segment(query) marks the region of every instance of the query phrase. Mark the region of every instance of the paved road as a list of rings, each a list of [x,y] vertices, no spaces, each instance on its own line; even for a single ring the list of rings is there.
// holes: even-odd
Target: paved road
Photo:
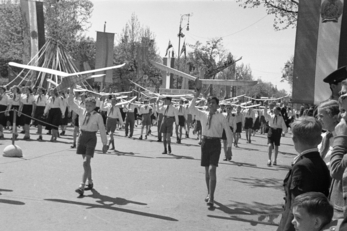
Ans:
[[[262,135],[252,136],[253,144],[245,144],[245,139],[241,140],[240,148],[233,148],[233,162],[224,162],[222,154],[217,172],[218,180],[215,198],[216,204],[215,209],[209,210],[204,201],[206,190],[204,178],[204,170],[200,165],[200,148],[196,139],[183,139],[183,144],[173,144],[173,155],[162,155],[163,148],[161,143],[156,142],[157,137],[149,136],[148,140],[141,141],[124,137],[124,131],[118,131],[115,143],[117,152],[111,151],[102,155],[100,137],[97,147],[98,151],[92,163],[95,190],[85,192],[85,198],[78,198],[74,191],[81,181],[82,167],[82,158],[75,154],[75,149],[70,149],[72,129],[70,127],[66,135],[56,143],[18,140],[16,143],[23,149],[24,158],[12,158],[0,157],[0,218],[1,230],[7,231],[18,230],[48,230],[52,231],[69,230],[212,230],[276,230],[276,225],[268,222],[278,222],[283,198],[282,181],[288,171],[288,167],[295,154],[291,139],[287,137],[283,138],[277,167],[267,167],[266,137]],[[1,150],[11,143],[10,139],[0,141]],[[31,128],[31,138],[36,140],[35,129]],[[135,138],[139,137],[140,130],[136,127]],[[49,136],[45,134],[44,139],[49,140]],[[276,214],[273,216],[267,216],[263,214]],[[10,137],[8,131],[5,136]]]

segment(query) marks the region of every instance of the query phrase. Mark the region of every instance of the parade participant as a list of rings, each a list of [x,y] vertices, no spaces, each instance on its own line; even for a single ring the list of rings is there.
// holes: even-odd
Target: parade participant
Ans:
[[[332,220],[333,214],[333,207],[325,195],[321,193],[317,192],[309,192],[297,196],[294,200],[292,212],[294,218],[292,222],[296,231],[322,231],[325,226],[329,224]]]
[[[285,202],[284,209],[280,223],[277,231],[295,231],[294,226],[292,222],[294,218],[293,213],[293,200],[299,195],[308,192],[321,192],[327,197],[329,193],[330,181],[330,173],[325,163],[320,156],[317,146],[322,140],[321,135],[322,127],[319,121],[312,117],[302,117],[292,123],[293,140],[294,146],[299,155],[294,158],[293,165],[284,180]],[[280,108],[273,109],[279,112]]]
[[[185,108],[187,116],[186,122],[185,126],[186,124],[186,138],[189,138],[190,130],[191,127],[193,122],[193,118],[192,115],[189,110],[189,102],[187,101],[185,102],[186,104]]]
[[[106,153],[108,148],[107,143],[107,137],[105,132],[105,128],[102,117],[99,113],[95,112],[96,102],[94,98],[87,98],[85,101],[85,107],[81,107],[76,104],[74,100],[73,91],[73,86],[71,86],[68,100],[69,106],[78,116],[79,114],[80,134],[78,141],[77,152],[75,153],[82,155],[83,161],[84,172],[82,177],[82,181],[79,187],[75,191],[81,196],[83,196],[87,179],[88,180],[87,189],[93,189],[94,185],[92,178],[91,160],[94,156],[94,153],[97,142],[97,138],[96,134],[99,130],[103,145],[102,153]]]
[[[255,114],[253,110],[254,109],[250,107],[245,113],[244,116],[244,128],[246,133],[246,137],[247,143],[251,143],[251,139],[253,128],[253,127],[255,120]]]
[[[183,105],[183,100],[180,100],[178,108],[177,107],[178,113],[179,122],[180,123],[176,124],[176,131],[177,143],[181,143],[182,135],[182,128],[185,127],[185,123],[187,115],[186,110]]]
[[[225,161],[231,161],[232,159],[232,149],[231,145],[229,148],[228,145],[227,138],[225,130],[223,129],[222,139],[223,141],[223,145],[225,156],[224,162]],[[232,106],[229,104],[227,104],[226,107],[227,112],[226,119],[229,126],[231,130],[231,132],[233,132],[233,128],[235,125],[235,117],[236,116],[232,115]]]
[[[195,107],[196,101],[200,94],[201,89],[196,88],[196,93],[190,105],[190,111],[195,114],[197,118],[201,121],[203,138],[201,146],[201,166],[205,167],[205,175],[208,194],[205,200],[209,206],[214,206],[214,194],[217,182],[216,169],[218,167],[218,163],[221,151],[221,144],[220,140],[224,129],[225,131],[228,143],[229,148],[232,144],[233,140],[232,133],[228,124],[224,116],[220,113],[216,113],[218,108],[219,100],[215,97],[211,98],[208,102],[209,111],[207,112],[200,111]]]
[[[111,101],[111,105],[108,107],[106,125],[106,132],[109,133],[110,137],[109,141],[108,146],[112,145],[112,148],[109,150],[113,150],[115,149],[114,138],[114,133],[116,129],[117,123],[117,118],[119,121],[121,126],[122,124],[123,126],[123,121],[119,107],[115,106],[117,101],[114,97]]]
[[[260,112],[258,109],[257,112],[255,114],[255,120],[253,124],[252,131],[253,129],[253,136],[255,136],[256,132],[259,131],[261,125],[260,120]]]
[[[267,120],[269,124],[268,139],[268,161],[266,165],[271,166],[272,154],[272,149],[274,149],[275,154],[273,163],[272,164],[276,166],[277,164],[278,148],[279,150],[281,135],[282,137],[282,131],[283,133],[287,132],[287,127],[285,123],[283,118],[280,113],[281,109],[280,107],[277,107],[273,109],[273,113],[268,114],[267,108],[267,104],[265,104],[264,115],[265,119]]]
[[[7,120],[6,115],[5,111],[6,112],[9,102],[9,99],[6,93],[6,89],[4,86],[0,86],[0,139],[4,139],[4,129],[6,126]]]
[[[37,140],[40,141],[42,141],[42,125],[45,125],[41,122],[43,119],[44,111],[47,104],[47,98],[45,94],[45,89],[40,87],[40,88],[37,89],[37,94],[34,103],[34,110],[33,108],[34,114],[34,118],[39,120],[41,121],[37,121],[35,120],[34,124],[36,124],[38,128],[38,132],[39,136]]]
[[[101,98],[100,109],[100,114],[102,115],[105,126],[106,126],[107,112],[110,102],[112,98],[112,97],[110,94],[108,97],[104,96]]]
[[[125,126],[125,136],[131,138],[132,138],[134,130],[135,118],[135,110],[136,106],[134,104],[130,103],[123,109],[125,113],[126,111],[126,116],[125,121],[126,119]],[[128,132],[129,130],[129,125],[130,127],[130,132]],[[129,137],[128,135],[129,133]]]
[[[20,118],[21,123],[19,124],[22,125],[24,128],[25,134],[23,138],[23,140],[30,140],[30,128],[31,118],[27,116],[35,117],[34,116],[33,106],[35,103],[35,99],[33,95],[32,94],[32,90],[30,87],[27,87],[23,88],[23,93],[20,104],[18,115]],[[24,115],[21,114],[23,113]]]
[[[69,110],[68,106],[68,102],[67,102],[68,100],[64,92],[61,92],[61,96],[60,97],[62,101],[64,110],[64,117],[62,118],[60,126],[61,126],[62,132],[61,131],[60,135],[65,135],[66,127],[68,123],[68,114]]]
[[[331,153],[333,149],[332,145],[333,145],[334,138],[336,135],[335,131],[335,127],[339,122],[339,111],[340,113],[338,101],[334,100],[329,100],[322,103],[318,106],[318,111],[317,115],[318,119],[322,126],[322,127],[326,132],[322,134],[322,141],[318,148],[323,159],[327,164],[329,167],[330,163]]]
[[[220,102],[219,106],[220,106],[217,110],[218,113],[224,113],[225,111],[226,106],[224,102]]]
[[[57,141],[58,133],[58,128],[60,124],[62,118],[64,118],[64,112],[65,114],[63,100],[60,98],[58,93],[56,89],[50,89],[51,96],[47,104],[44,112],[44,116],[48,116],[47,123],[52,124],[51,131],[52,136],[50,141],[52,142],[56,142]]]
[[[164,151],[162,154],[172,153],[171,144],[171,138],[173,130],[173,124],[175,121],[176,125],[180,122],[179,121],[177,109],[171,104],[172,97],[166,97],[165,101],[165,105],[163,107],[163,119],[160,132],[163,133],[163,139]]]
[[[72,124],[74,125],[73,138],[73,143],[71,147],[72,148],[76,148],[76,143],[77,137],[79,133],[79,115],[77,114],[70,108],[72,116]],[[75,103],[81,107],[83,107],[85,106],[85,102],[86,95],[84,94],[80,94],[79,92],[75,92],[75,96],[74,99]]]
[[[238,106],[237,109],[237,111],[235,115],[235,125],[234,140],[235,138],[234,145],[235,147],[239,147],[238,144],[239,139],[241,134],[244,120],[243,115],[241,112],[241,106]]]
[[[13,127],[14,124],[13,117],[14,112],[12,111],[15,110],[18,112],[21,99],[21,92],[19,87],[17,86],[13,86],[11,89],[13,96],[9,101],[8,107],[7,109],[7,113],[10,117],[9,120]],[[14,126],[14,136],[16,140],[18,136],[17,127],[17,123],[16,126]],[[16,113],[16,121],[19,121],[18,113]]]
[[[164,111],[162,106],[159,106],[159,98],[154,105],[153,109],[156,114],[157,112],[157,117],[158,119],[157,124],[158,138],[157,142],[162,142],[162,138],[161,127],[163,119],[163,113]]]
[[[151,123],[150,115],[150,111],[151,107],[148,104],[148,100],[144,100],[144,105],[141,106],[139,112],[140,115],[142,115],[142,121],[141,134],[139,138],[140,140],[144,139],[142,138],[144,127],[146,127],[145,138],[146,139],[147,139],[148,131],[149,131],[149,127]]]

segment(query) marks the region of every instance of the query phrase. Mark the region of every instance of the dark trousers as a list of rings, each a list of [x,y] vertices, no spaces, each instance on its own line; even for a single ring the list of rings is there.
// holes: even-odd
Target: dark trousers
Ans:
[[[162,138],[162,133],[160,132],[163,118],[163,114],[159,113],[158,116],[157,128],[158,130],[158,139],[161,140]]]
[[[130,124],[130,132],[129,136],[132,136],[133,135],[134,127],[135,120],[135,116],[133,112],[127,112],[126,116],[125,129],[125,135],[128,136],[128,127]]]

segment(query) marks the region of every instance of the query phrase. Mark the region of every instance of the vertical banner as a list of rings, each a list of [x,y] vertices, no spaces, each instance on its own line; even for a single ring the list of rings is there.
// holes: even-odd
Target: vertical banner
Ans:
[[[27,0],[20,0],[20,4],[22,16],[23,20],[25,24],[24,26],[26,30],[26,35],[24,39],[24,48],[25,52],[27,56],[23,58],[23,63],[29,63],[30,60],[37,55],[39,50],[43,45],[45,41],[44,36],[44,25],[43,6],[43,2],[38,2]],[[32,61],[32,63],[37,65],[38,59]]]
[[[113,65],[114,40],[114,33],[97,32],[96,51],[96,62],[95,67],[96,69],[111,66]],[[106,83],[113,83],[113,70],[109,70],[107,71],[106,72],[106,76],[102,78],[97,78],[96,77],[95,82],[102,82],[102,88],[105,82]],[[96,74],[102,74],[105,72],[99,72]]]
[[[323,82],[323,79],[335,70],[342,66],[347,65],[347,13],[347,8],[343,0],[322,0],[318,1],[299,1],[299,8],[294,63],[293,90],[293,101],[297,103],[313,103],[317,104],[327,99],[331,96],[331,92],[329,84]]]
[[[163,72],[165,77],[163,79],[163,85],[162,85],[165,89],[169,89],[173,88],[173,79],[174,75],[167,72]],[[170,53],[169,52],[169,56],[163,58],[163,63],[164,65],[172,68],[174,67],[175,59],[170,57]]]

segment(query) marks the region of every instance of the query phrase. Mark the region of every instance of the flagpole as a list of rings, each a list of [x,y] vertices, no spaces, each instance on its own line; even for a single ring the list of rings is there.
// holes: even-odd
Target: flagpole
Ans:
[[[183,14],[185,15],[181,15],[179,27],[178,39],[179,37],[178,49],[177,66],[177,68],[179,71],[180,59],[181,52],[180,47],[180,42],[182,36],[182,39],[185,35],[182,32],[183,28],[182,27],[182,22],[184,17],[188,17],[187,31],[189,31],[189,17],[192,15],[190,14]],[[178,89],[178,82],[179,78],[177,75],[176,80],[176,89]],[[183,84],[184,78],[183,80],[182,78],[182,86]]]

